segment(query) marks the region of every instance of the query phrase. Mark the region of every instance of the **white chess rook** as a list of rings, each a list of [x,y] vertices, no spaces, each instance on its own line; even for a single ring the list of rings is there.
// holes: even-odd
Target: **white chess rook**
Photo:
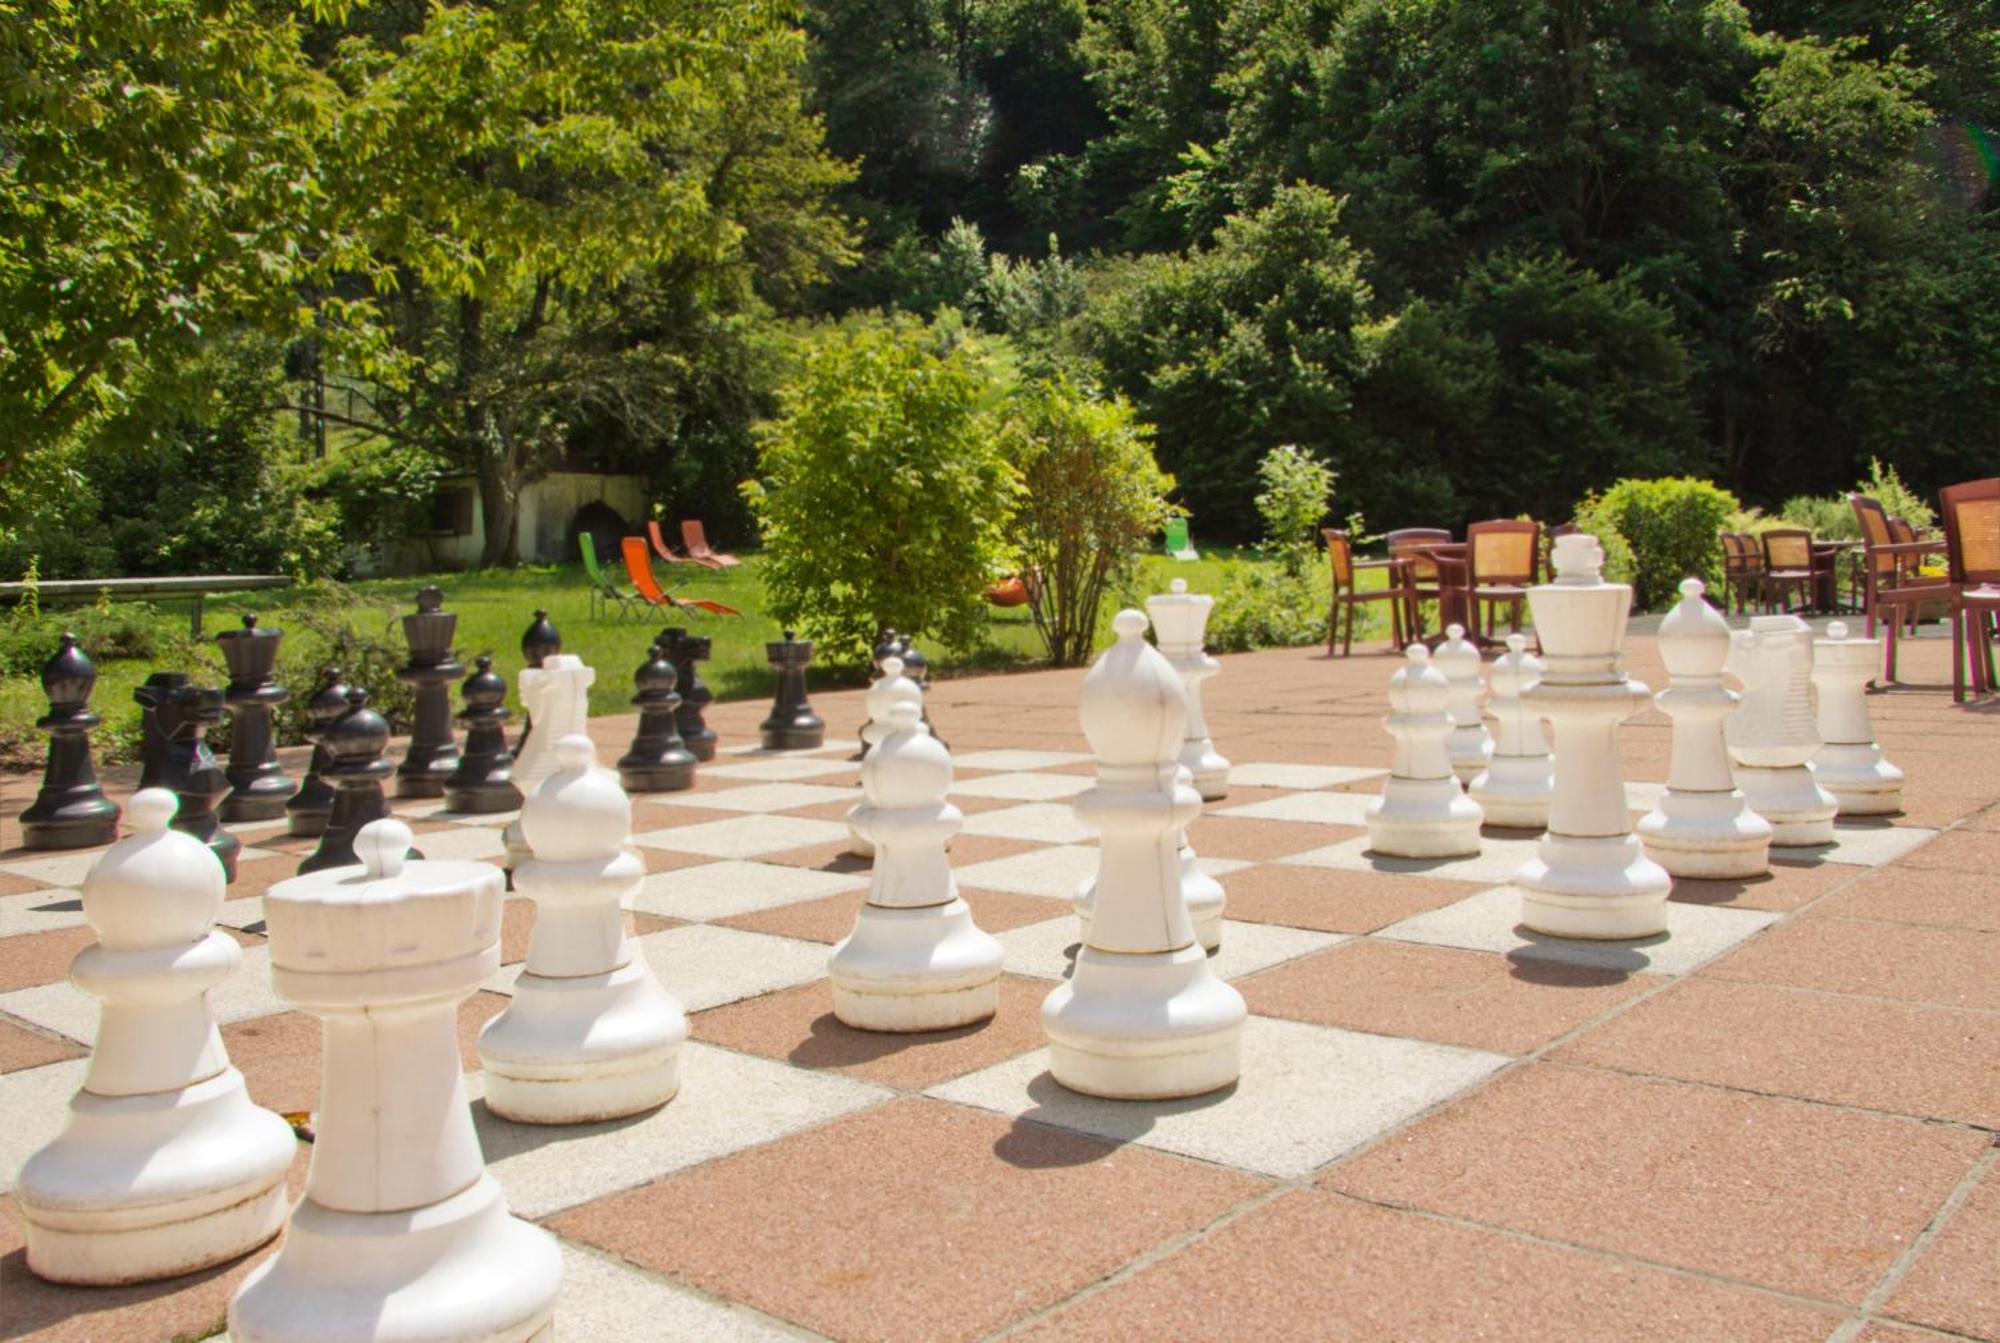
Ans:
[[[870,685],[864,696],[864,707],[869,717],[859,734],[869,753],[891,730],[890,713],[894,704],[914,694],[919,705],[922,701],[922,686],[905,674],[905,665],[901,658],[892,656],[883,659],[879,665],[880,674]],[[860,818],[867,805],[865,800],[849,810],[847,817],[850,838],[849,851],[854,857],[874,857],[874,847],[862,829]],[[920,730],[929,734],[930,728],[920,719]]]
[[[1824,744],[1810,761],[1819,785],[1836,798],[1839,815],[1890,815],[1901,811],[1902,770],[1887,761],[1874,737],[1865,689],[1878,668],[1879,639],[1851,637],[1845,622],[1832,622],[1825,637],[1816,641],[1812,678],[1817,694],[1817,725]]]
[[[75,957],[70,980],[103,1003],[92,1061],[61,1134],[22,1166],[16,1196],[25,1224],[27,1265],[39,1277],[78,1285],[131,1283],[190,1272],[240,1255],[278,1232],[289,1204],[284,1177],[298,1147],[290,1128],[278,1116],[254,1106],[220,1039],[207,993],[239,967],[240,945],[212,927],[224,899],[224,872],[203,842],[168,827],[179,805],[172,791],[147,788],[130,799],[131,834],[104,852],[85,878],[81,904],[98,940]]]
[[[856,822],[876,852],[868,895],[852,932],[833,949],[829,963],[835,1014],[846,1025],[871,1031],[912,1032],[951,1029],[987,1019],[996,1013],[1003,950],[999,942],[976,926],[970,908],[960,896],[944,845],[963,823],[962,813],[945,799],[953,777],[949,751],[921,724],[921,692],[912,680],[897,677],[902,683],[883,719],[888,733],[877,738],[862,767],[862,784],[869,803]]]
[[[1451,689],[1423,644],[1412,644],[1405,653],[1406,662],[1391,678],[1389,693],[1391,711],[1383,724],[1396,742],[1391,771],[1380,798],[1367,806],[1366,817],[1370,850],[1386,856],[1425,859],[1471,856],[1480,852],[1482,813],[1479,805],[1467,797],[1452,767],[1446,742],[1453,727],[1447,708]]]
[[[541,666],[524,668],[519,677],[519,695],[533,728],[512,769],[510,779],[524,799],[532,797],[539,785],[559,768],[557,745],[568,735],[587,733],[589,687],[595,680],[595,671],[573,654],[556,654],[545,657]],[[507,866],[511,871],[532,855],[518,817],[507,825],[502,834],[507,851]]]
[[[1541,720],[1527,708],[1520,695],[1539,680],[1544,667],[1539,658],[1526,651],[1526,637],[1518,633],[1507,636],[1507,652],[1493,662],[1489,677],[1491,692],[1488,704],[1497,725],[1493,752],[1486,768],[1469,785],[1468,794],[1481,808],[1487,824],[1504,827],[1540,830],[1547,826],[1553,790],[1553,766]]]
[[[487,1171],[468,1106],[457,1041],[457,1008],[498,966],[504,879],[498,869],[482,863],[409,861],[410,829],[393,818],[364,826],[355,844],[363,866],[330,869],[280,883],[264,897],[277,992],[324,1023],[321,1104],[308,1186],[279,1253],[248,1276],[229,1309],[231,1343],[548,1343],[560,1279],[561,1259],[552,1236],[511,1216],[499,1184]]]
[[[631,826],[631,803],[613,773],[597,768],[592,741],[579,732],[555,742],[559,767],[524,804],[521,821],[533,855],[515,870],[515,887],[535,903],[536,913],[528,956],[507,1009],[487,1023],[478,1040],[489,1109],[519,1122],[554,1124],[593,1122],[651,1110],[669,1101],[679,1089],[678,1054],[688,1030],[682,1006],[663,989],[625,929],[625,905],[646,877],[643,862],[623,846]]]
[[[1200,810],[1199,794],[1178,782],[1178,754],[1186,737],[1186,694],[1176,669],[1141,638],[1148,624],[1141,611],[1126,609],[1113,622],[1119,641],[1099,659],[1082,684],[1081,721],[1098,763],[1098,781],[1073,804],[1079,818],[1102,834],[1094,915],[1089,938],[1077,956],[1073,974],[1047,997],[1041,1015],[1050,1043],[1050,1070],[1057,1083],[1080,1093],[1119,1099],[1158,1099],[1202,1094],[1234,1083],[1240,1072],[1240,1032],[1247,1012],[1241,995],[1215,975],[1196,936],[1181,892],[1175,837]]]
[[[1741,697],[1722,684],[1731,641],[1728,623],[1703,597],[1705,586],[1691,577],[1680,584],[1681,600],[1661,624],[1657,642],[1671,682],[1655,699],[1673,723],[1671,767],[1665,792],[1637,827],[1647,855],[1675,877],[1741,880],[1768,872],[1772,826],[1754,812],[1734,782],[1722,725]]]
[[[1173,579],[1170,585],[1170,594],[1148,597],[1146,604],[1161,652],[1181,675],[1188,706],[1186,736],[1178,759],[1190,772],[1193,785],[1204,801],[1219,800],[1227,796],[1230,762],[1219,754],[1210,737],[1202,706],[1202,683],[1220,671],[1221,663],[1205,652],[1205,629],[1214,604],[1213,596],[1188,593],[1185,579]]]
[[[1462,782],[1472,782],[1486,769],[1494,750],[1494,742],[1485,722],[1481,706],[1485,692],[1482,661],[1477,645],[1466,638],[1463,625],[1453,624],[1447,627],[1446,638],[1436,650],[1432,661],[1445,678],[1449,688],[1448,711],[1453,726],[1447,741],[1452,770]]]
[[[1187,827],[1183,827],[1177,841],[1176,859],[1182,895],[1198,940],[1206,952],[1214,952],[1220,949],[1226,893],[1220,882],[1201,868],[1198,856],[1191,843]],[[1087,942],[1090,936],[1097,883],[1093,877],[1080,884],[1072,904],[1080,920],[1081,939]],[[1177,774],[1177,784],[1192,788],[1191,774],[1183,763]]]
[[[1554,737],[1555,785],[1548,828],[1535,857],[1523,866],[1515,881],[1523,890],[1522,923],[1543,934],[1580,939],[1633,939],[1665,932],[1670,875],[1646,856],[1631,827],[1618,754],[1617,727],[1649,698],[1648,688],[1624,673],[1621,650],[1631,603],[1631,587],[1602,580],[1603,551],[1594,535],[1576,533],[1556,539],[1553,554],[1556,579],[1529,589],[1533,620],[1544,649],[1545,673],[1523,696],[1528,708],[1550,722]]]
[[[1814,847],[1833,843],[1837,799],[1817,783],[1808,765],[1822,745],[1811,702],[1814,644],[1809,626],[1796,615],[1753,616],[1748,630],[1734,632],[1726,670],[1744,686],[1743,700],[1727,720],[1724,728],[1738,785],[1752,809],[1772,825],[1774,847]]]

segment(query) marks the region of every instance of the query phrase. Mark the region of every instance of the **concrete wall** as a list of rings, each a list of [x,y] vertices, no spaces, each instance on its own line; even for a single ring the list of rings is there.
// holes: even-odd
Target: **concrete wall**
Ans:
[[[635,534],[641,534],[651,505],[643,476],[613,475],[557,471],[525,488],[519,507],[519,548],[523,561],[549,563],[577,561],[578,555],[568,530],[577,513],[588,504],[601,502],[618,513]],[[469,486],[474,494],[469,533],[413,536],[382,551],[372,551],[355,559],[356,570],[368,577],[476,567],[484,547],[484,528],[476,481],[450,481],[449,486]]]

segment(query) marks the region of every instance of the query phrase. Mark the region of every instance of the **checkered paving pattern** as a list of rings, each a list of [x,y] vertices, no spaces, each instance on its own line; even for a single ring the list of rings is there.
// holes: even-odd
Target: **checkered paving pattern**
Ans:
[[[679,1097],[642,1118],[559,1130],[509,1124],[485,1111],[473,1039],[509,994],[532,927],[529,903],[509,900],[501,971],[462,1009],[462,1041],[482,1144],[515,1209],[563,1239],[563,1335],[623,1339],[1041,1340],[1423,1338],[2000,1338],[2000,887],[2000,718],[1950,706],[1948,691],[1896,691],[1874,699],[1879,736],[1910,777],[1907,813],[1888,824],[1844,825],[1833,848],[1785,855],[1768,879],[1679,883],[1667,936],[1634,943],[1569,943],[1520,930],[1512,878],[1534,837],[1494,830],[1477,858],[1416,864],[1369,853],[1362,818],[1389,756],[1379,722],[1391,660],[1297,651],[1230,658],[1208,691],[1214,737],[1236,766],[1190,836],[1229,898],[1217,968],[1249,1001],[1241,1083],[1221,1094],[1163,1105],[1105,1102],[1068,1093],[1049,1078],[1038,1007],[1078,950],[1070,894],[1095,870],[1095,837],[1069,810],[1092,774],[1074,718],[1077,672],[941,682],[930,710],[953,746],[966,825],[951,852],[966,899],[1007,950],[998,1017],[980,1027],[904,1038],[853,1032],[832,1018],[825,960],[864,898],[868,864],[846,852],[858,694],[816,695],[830,745],[808,754],[747,750],[761,704],[716,708],[726,749],[687,792],[636,797],[633,842],[650,873],[631,903],[637,944],[692,1017]],[[94,856],[7,849],[0,867],[0,1197],[26,1155],[55,1134],[83,1071],[97,1005],[65,982],[69,960],[90,940],[76,889]],[[226,1043],[258,1102],[285,1113],[312,1109],[318,1090],[318,1027],[271,992],[259,897],[309,849],[277,825],[252,827],[222,921],[246,947],[244,968],[214,995]],[[12,1205],[0,1212],[0,1339],[160,1341],[212,1335],[248,1262],[134,1289],[60,1290],[28,1277]],[[507,816],[459,817],[420,801],[397,805],[427,856],[493,860]],[[1649,711],[1624,733],[1630,807],[1645,810],[1666,774],[1667,723]],[[1664,681],[1643,638],[1631,650],[1636,674]],[[11,828],[33,780],[0,791]],[[591,730],[621,749],[631,721],[606,719]]]

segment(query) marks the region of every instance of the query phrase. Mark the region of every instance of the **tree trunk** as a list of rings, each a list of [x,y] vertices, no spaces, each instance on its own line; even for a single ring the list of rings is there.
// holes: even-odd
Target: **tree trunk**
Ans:
[[[483,534],[481,564],[488,567],[517,565],[519,561],[518,518],[521,483],[518,452],[475,389],[485,363],[485,306],[482,300],[468,296],[458,300],[458,354],[455,385],[465,407],[461,433],[461,453],[474,467],[479,487]]]

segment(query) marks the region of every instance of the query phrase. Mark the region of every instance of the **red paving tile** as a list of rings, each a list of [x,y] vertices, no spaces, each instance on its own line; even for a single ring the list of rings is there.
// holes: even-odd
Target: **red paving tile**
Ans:
[[[43,932],[0,938],[0,993],[66,979],[72,961],[79,952],[96,941],[96,932],[87,925],[77,925]]]
[[[1855,880],[1863,870],[1853,866],[1828,863],[1797,864],[1781,860],[1774,862],[1768,875],[1744,880],[1676,879],[1671,898],[1681,903],[1781,912],[1798,909]]]
[[[1831,917],[1803,917],[1777,925],[1706,968],[1707,975],[1843,993],[1864,994],[1987,1011],[2000,1010],[2000,933]]]
[[[2000,932],[2000,885],[1990,870],[1956,871],[1891,867],[1870,872],[1813,908],[1813,914]]]
[[[0,872],[0,897],[24,894],[49,887],[46,883],[12,873]]]
[[[1911,868],[1924,868],[1992,872],[2000,869],[2000,833],[1964,829],[1945,832],[1899,859],[1896,865]]]
[[[1690,1339],[1823,1340],[1840,1317],[1763,1294],[1313,1191],[1299,1191],[1247,1213],[1195,1244],[1055,1314],[1019,1336],[1026,1343],[1119,1343],[1138,1338],[1231,1343],[1235,1340],[1312,1343],[1330,1339],[1435,1340],[1575,1340]]]
[[[1227,918],[1331,932],[1364,933],[1467,897],[1479,888],[1468,883],[1434,878],[1278,864],[1260,864],[1226,874]]]
[[[943,1343],[977,1338],[1064,1298],[1167,1239],[1195,1230],[1269,1186],[1265,1181],[1177,1157],[925,1100],[907,1098],[554,1216],[548,1223],[558,1233],[606,1248],[639,1264],[839,1339],[903,1343]]]
[[[1536,1063],[1503,1076],[1473,1095],[1328,1172],[1324,1185],[1364,1198],[1432,1211],[1823,1299],[1857,1303],[1913,1242],[1987,1143],[1981,1133],[1698,1086]]]
[[[321,1078],[321,1023],[299,1010],[224,1025],[220,1030],[233,1064],[245,1075],[253,1101],[282,1115],[317,1109]],[[458,1010],[461,1063],[469,1071],[480,1067],[475,1043],[481,1026],[507,1006],[508,996],[484,991],[474,994]]]
[[[2000,1339],[2000,1179],[1991,1168],[1913,1264],[1888,1301],[1883,1313],[1899,1318],[1984,1339]]]
[[[84,1056],[88,1051],[76,1043],[11,1018],[0,1017],[0,1074],[41,1066],[45,1064]]]
[[[1334,844],[1366,832],[1360,828],[1251,818],[1209,815],[1198,819],[1190,826],[1189,839],[1202,856],[1266,862]]]

